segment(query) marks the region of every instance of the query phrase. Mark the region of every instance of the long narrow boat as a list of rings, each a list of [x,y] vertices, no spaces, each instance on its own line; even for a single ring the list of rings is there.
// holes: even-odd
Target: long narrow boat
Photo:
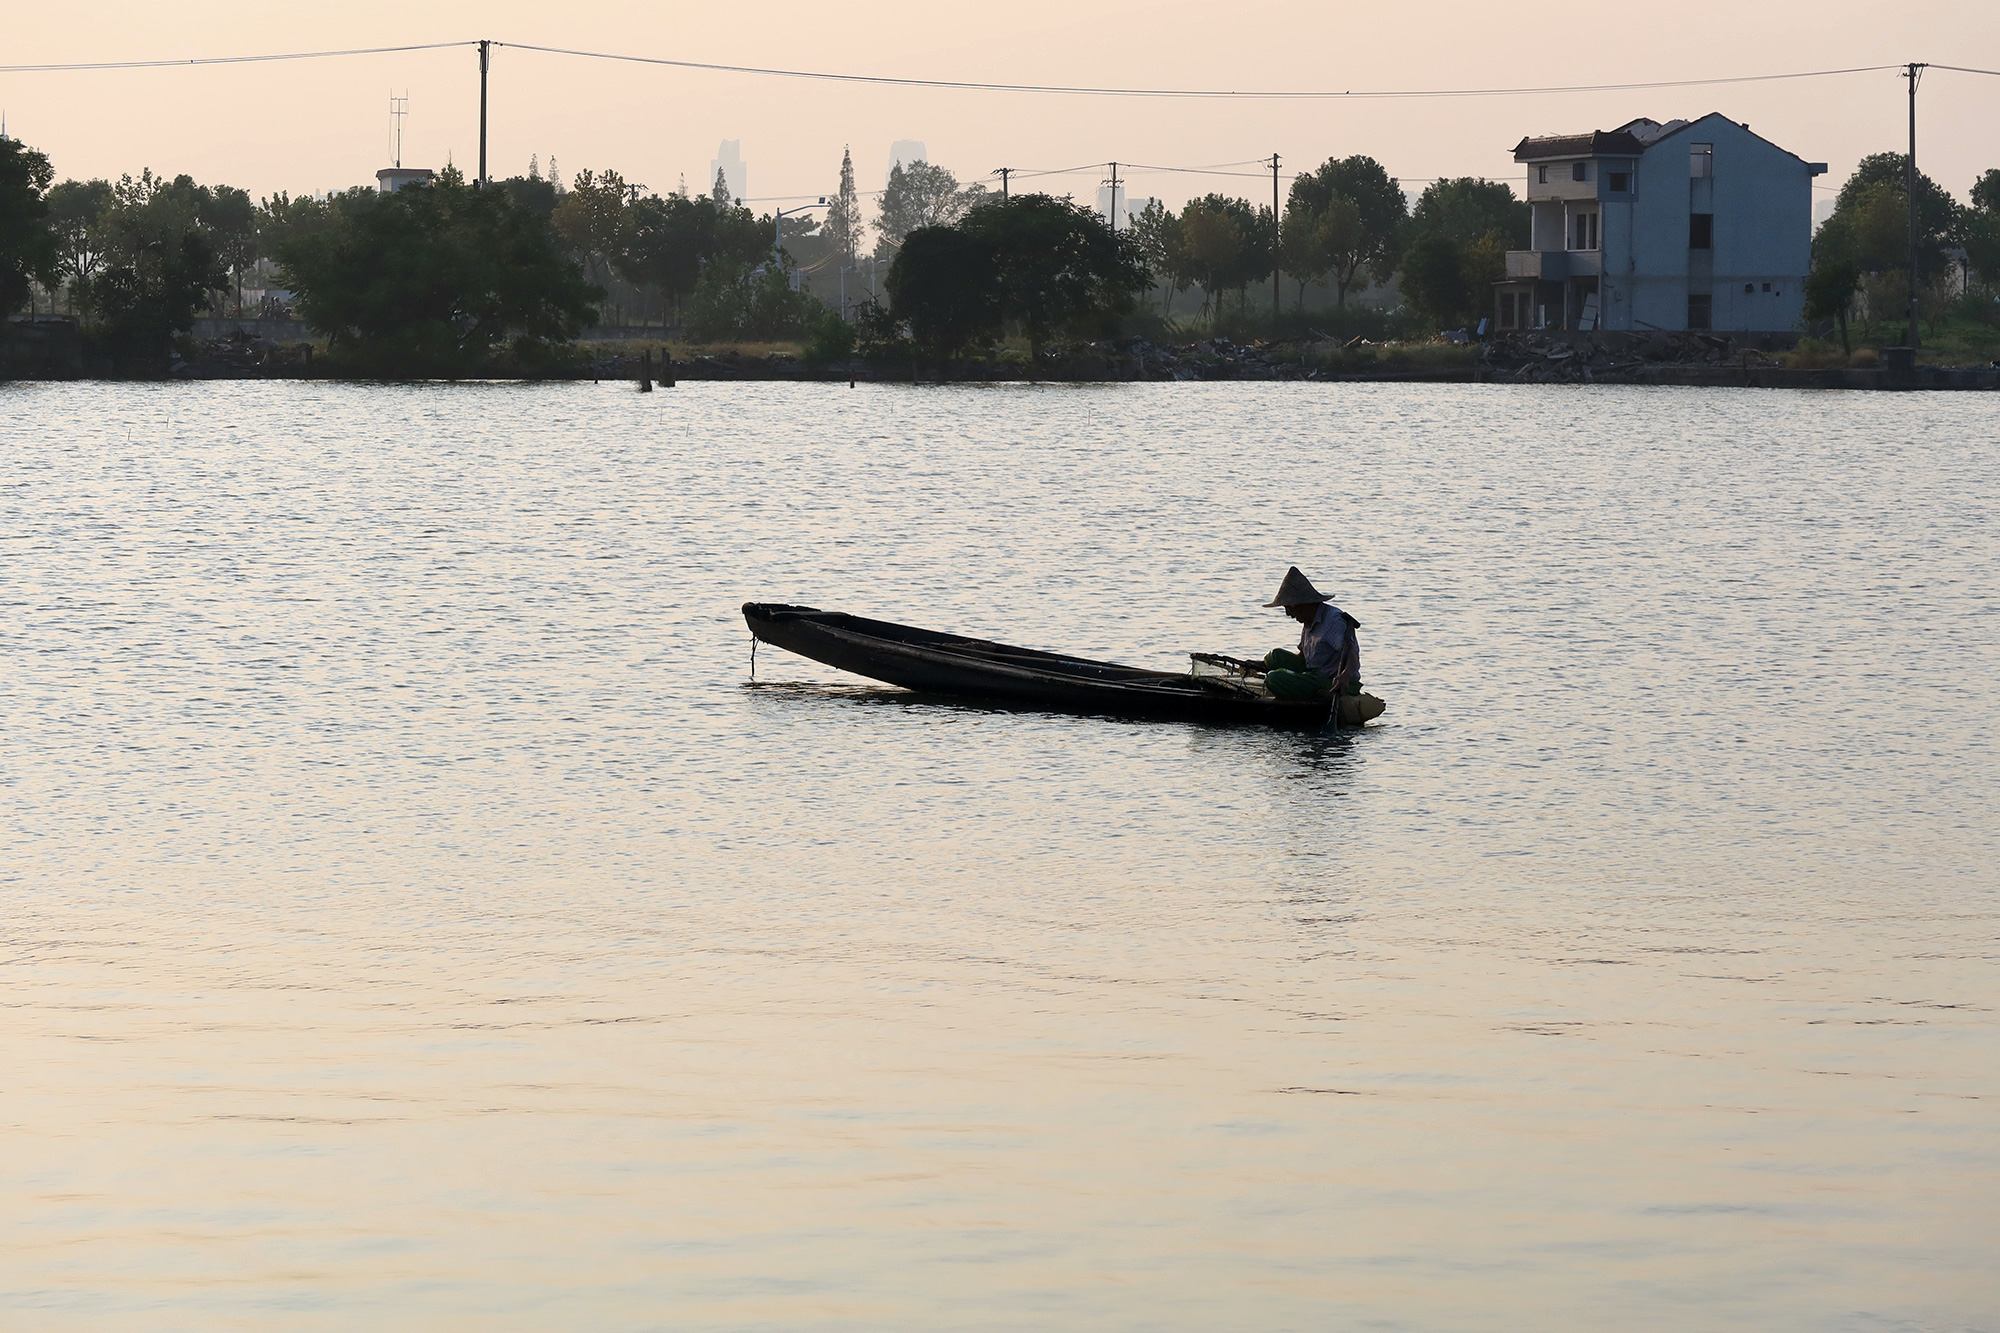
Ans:
[[[1167,673],[1023,648],[803,606],[752,602],[741,609],[755,638],[841,670],[913,690],[998,704],[1054,710],[1225,723],[1252,723],[1316,732],[1330,720],[1332,703],[1329,699],[1290,701],[1276,699],[1242,677]],[[1343,700],[1343,721],[1359,722],[1380,713],[1381,702],[1366,695]]]

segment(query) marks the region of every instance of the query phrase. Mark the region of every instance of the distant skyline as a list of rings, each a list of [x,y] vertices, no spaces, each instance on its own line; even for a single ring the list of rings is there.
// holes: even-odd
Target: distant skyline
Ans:
[[[906,167],[917,161],[929,162],[926,145],[922,140],[900,139],[891,144],[888,163],[883,172],[884,188],[898,166]]]
[[[749,198],[747,165],[742,156],[740,139],[722,140],[716,156],[711,159],[706,189],[701,193],[709,193],[720,178],[733,198]]]
[[[1655,9],[1603,10],[1586,25],[1523,23],[1508,5],[1438,0],[1420,10],[1277,2],[1236,27],[1211,22],[1208,8],[1115,0],[1089,7],[1024,0],[1002,11],[938,10],[911,2],[859,4],[830,24],[822,7],[783,0],[750,10],[551,12],[516,0],[403,4],[361,0],[332,11],[261,11],[252,25],[222,8],[168,11],[132,0],[101,0],[88,24],[43,6],[9,15],[8,63],[175,59],[492,37],[504,41],[792,69],[1017,83],[1253,89],[1433,89],[1623,83],[1755,75],[1929,59],[2000,69],[2000,6],[1963,0],[1891,8],[1853,0],[1756,5],[1686,0],[1665,17]],[[1821,192],[1835,190],[1863,154],[1904,148],[1905,85],[1893,74],[1537,96],[1316,101],[1080,97],[833,83],[595,61],[501,46],[493,55],[488,162],[495,175],[524,174],[532,151],[576,171],[616,169],[632,180],[695,182],[726,135],[760,161],[751,206],[833,190],[845,143],[869,157],[918,132],[931,160],[970,182],[1013,166],[1016,186],[1095,199],[1105,160],[1117,159],[1133,194],[1178,204],[1210,190],[1268,198],[1250,160],[1280,152],[1285,173],[1365,152],[1414,189],[1433,177],[1475,174],[1520,184],[1508,151],[1520,137],[1721,111],[1802,157],[1831,164]],[[388,161],[386,90],[412,92],[402,158],[409,165],[477,169],[478,82],[474,52],[455,49],[284,63],[0,75],[0,101],[12,135],[51,154],[59,178],[183,172],[264,195],[367,184]],[[1978,172],[2000,164],[2000,79],[1933,70],[1919,93],[1919,165],[1961,199]],[[1243,176],[1160,171],[1224,163]]]

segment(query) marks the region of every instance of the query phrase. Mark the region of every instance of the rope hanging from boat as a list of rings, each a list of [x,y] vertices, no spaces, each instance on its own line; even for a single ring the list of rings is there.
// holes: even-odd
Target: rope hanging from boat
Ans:
[[[756,656],[758,638],[753,632],[752,639],[752,645],[750,657],[750,682],[755,684]]]

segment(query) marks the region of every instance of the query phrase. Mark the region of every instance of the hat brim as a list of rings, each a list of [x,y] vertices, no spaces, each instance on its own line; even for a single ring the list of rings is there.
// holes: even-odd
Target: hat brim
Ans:
[[[1330,598],[1322,595],[1313,597],[1278,598],[1264,604],[1265,608],[1276,607],[1287,607],[1299,605],[1324,605],[1330,602]]]

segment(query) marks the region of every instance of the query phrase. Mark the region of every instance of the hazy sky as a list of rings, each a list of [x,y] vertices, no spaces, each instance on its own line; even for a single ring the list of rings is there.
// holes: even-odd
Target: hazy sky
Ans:
[[[990,7],[920,3],[552,6],[503,0],[293,7],[97,0],[83,11],[13,5],[2,61],[16,63],[197,57],[479,38],[714,62],[942,79],[1157,87],[1388,89],[1594,84],[1744,75],[1922,60],[2000,69],[2000,5],[1990,0],[1815,0],[1811,3],[1684,0],[1671,4],[1329,3],[1196,4],[1178,0],[1016,0]],[[1508,151],[1521,135],[1612,127],[1639,115],[1663,119],[1722,111],[1804,158],[1829,161],[1835,186],[1861,155],[1906,143],[1904,83],[1890,72],[1758,84],[1587,94],[1348,102],[1162,100],[905,89],[675,70],[501,49],[494,56],[489,151],[495,176],[525,172],[531,153],[558,158],[564,175],[607,166],[663,193],[682,179],[699,189],[721,139],[741,139],[755,200],[834,189],[843,145],[852,144],[861,189],[879,188],[893,139],[923,139],[933,160],[972,180],[997,167],[1060,168],[1109,159],[1165,166],[1203,166],[1282,153],[1287,171],[1337,155],[1370,153],[1406,182],[1462,173],[1519,179]],[[468,49],[260,65],[0,75],[0,100],[11,134],[50,153],[60,176],[114,176],[146,167],[269,194],[368,184],[389,159],[389,90],[410,91],[404,163],[473,166],[477,152],[477,56]],[[1962,198],[1978,171],[2000,164],[2000,78],[1932,71],[1921,84],[1919,164]],[[1179,201],[1214,188],[1268,199],[1268,181],[1130,170],[1131,192]],[[1103,169],[1037,180],[1036,187],[1092,198]]]

